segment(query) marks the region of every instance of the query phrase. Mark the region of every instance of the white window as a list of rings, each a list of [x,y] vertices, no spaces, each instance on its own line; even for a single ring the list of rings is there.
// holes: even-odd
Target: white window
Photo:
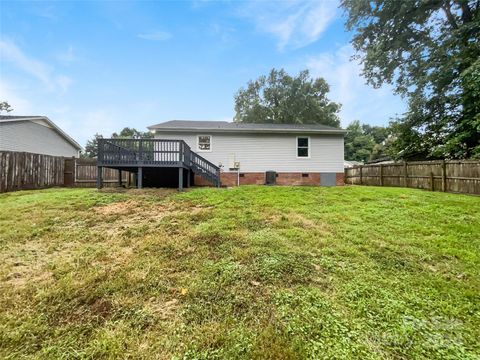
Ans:
[[[310,138],[308,137],[297,137],[297,158],[309,158],[310,156],[310,152],[309,148],[310,144]]]
[[[212,150],[211,137],[212,139],[211,135],[198,135],[197,140],[197,147],[198,151],[210,152]]]

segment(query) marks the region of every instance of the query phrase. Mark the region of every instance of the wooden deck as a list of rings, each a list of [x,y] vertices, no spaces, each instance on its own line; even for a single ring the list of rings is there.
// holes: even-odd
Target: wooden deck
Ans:
[[[102,188],[102,170],[104,167],[117,169],[119,173],[123,170],[137,173],[138,180],[137,184],[140,189],[142,187],[143,171],[146,168],[178,168],[178,188],[181,190],[183,186],[184,173],[187,172],[187,186],[189,186],[191,175],[196,174],[209,181],[215,186],[220,187],[220,168],[196,153],[182,140],[146,139],[98,139],[98,156],[97,164],[98,168],[97,187]]]

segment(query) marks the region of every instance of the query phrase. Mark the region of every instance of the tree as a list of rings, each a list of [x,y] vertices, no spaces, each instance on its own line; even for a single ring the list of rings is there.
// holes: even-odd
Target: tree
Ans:
[[[153,138],[153,133],[149,132],[143,132],[139,131],[134,128],[125,127],[118,133],[114,132],[111,136],[111,138],[133,138],[138,139],[142,138],[146,139],[149,138]],[[88,140],[85,147],[85,151],[82,153],[82,157],[87,158],[97,158],[98,140],[104,137],[100,134],[96,133],[92,139]]]
[[[346,129],[347,133],[344,140],[345,146],[345,159],[350,160],[365,162],[382,158],[389,156],[386,154],[389,132],[387,128],[379,126],[371,126],[367,124],[362,124],[357,120],[349,124]]]
[[[117,134],[116,132],[112,134],[111,138],[134,138],[138,139],[143,138],[153,138],[153,133],[151,132],[143,132],[139,131],[134,128],[125,127]]]
[[[363,66],[363,74],[371,85],[378,87],[385,83],[393,84],[396,92],[408,100],[408,110],[404,116],[393,122],[395,145],[391,148],[396,150],[395,156],[404,158],[421,157],[436,158],[440,157],[457,158],[480,156],[480,124],[479,113],[480,95],[479,86],[480,62],[480,0],[343,0],[341,4],[348,14],[347,29],[356,31],[352,43]]]
[[[253,123],[271,123],[320,124],[339,127],[340,123],[338,116],[340,105],[331,101],[327,97],[329,86],[323,78],[311,79],[308,70],[301,71],[298,76],[292,77],[283,70],[272,69],[268,76],[261,76],[253,81],[249,81],[246,88],[242,88],[235,94],[235,108],[236,114],[234,120],[238,122]]]
[[[8,112],[6,113],[13,111],[13,109],[9,104],[7,101],[1,101],[0,104],[0,113],[4,112]]]
[[[86,151],[82,152],[82,157],[85,158],[96,158],[98,153],[98,139],[100,139],[104,137],[100,134],[96,133],[92,139],[88,140],[85,146],[85,150]]]

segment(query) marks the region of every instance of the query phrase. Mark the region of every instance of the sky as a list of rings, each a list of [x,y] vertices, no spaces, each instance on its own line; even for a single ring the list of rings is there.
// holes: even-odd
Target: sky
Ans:
[[[292,75],[309,68],[312,76],[325,78],[330,85],[329,99],[343,104],[340,116],[343,128],[355,119],[373,125],[386,125],[391,118],[405,111],[403,99],[393,94],[390,86],[374,89],[361,77],[361,66],[350,58],[355,54],[350,44],[353,35],[344,29],[345,17],[336,0],[259,2],[241,1],[196,1],[163,2],[91,1],[34,2],[0,1],[0,101],[8,101],[14,109],[11,115],[46,115],[82,145],[97,132],[105,136],[128,126],[145,132],[147,126],[174,119],[232,121],[234,114],[234,94],[250,80],[266,74],[273,68],[283,68]]]

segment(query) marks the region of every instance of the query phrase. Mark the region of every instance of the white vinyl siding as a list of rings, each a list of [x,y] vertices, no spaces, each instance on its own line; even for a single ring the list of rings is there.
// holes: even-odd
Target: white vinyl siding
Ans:
[[[48,155],[70,157],[78,157],[79,153],[77,149],[67,141],[53,129],[44,125],[29,121],[21,121],[17,122],[0,122],[0,150],[9,151],[27,152]]]
[[[344,150],[343,135],[285,134],[253,134],[211,133],[212,152],[203,152],[199,154],[216,165],[223,164],[223,171],[229,171],[229,160],[234,156],[236,162],[240,162],[240,172],[264,172],[270,170],[281,172],[343,172]],[[197,147],[197,136],[202,133],[163,132],[158,129],[154,138],[163,139],[174,139],[183,140],[195,151]],[[297,158],[297,137],[309,137],[309,158]]]

